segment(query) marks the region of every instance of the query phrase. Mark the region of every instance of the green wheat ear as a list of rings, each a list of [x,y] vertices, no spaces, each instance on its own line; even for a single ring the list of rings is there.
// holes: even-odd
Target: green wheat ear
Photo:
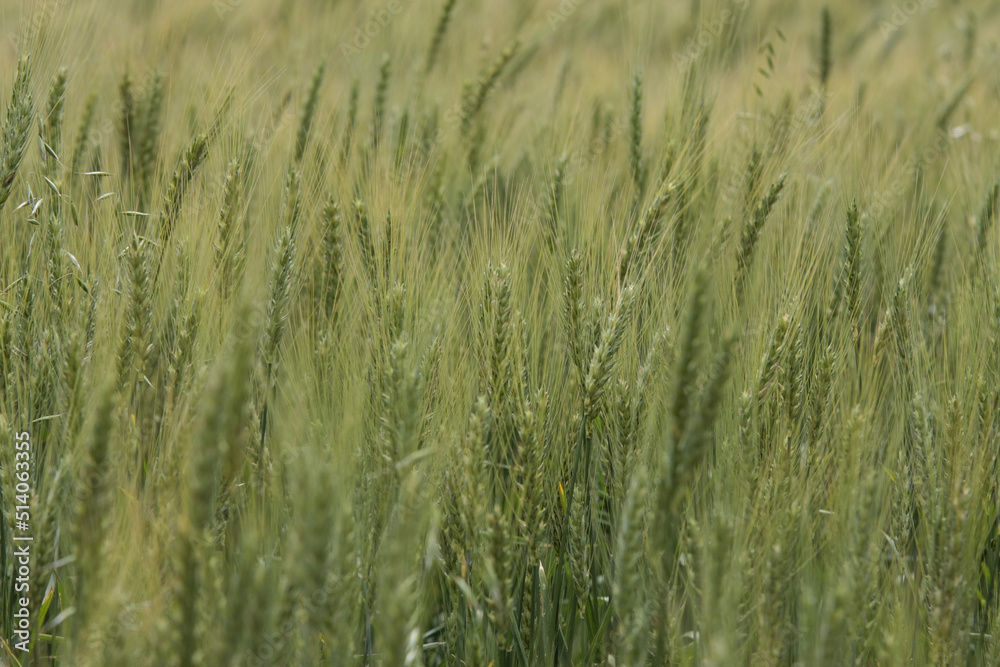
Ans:
[[[297,134],[294,158],[295,162],[300,162],[305,150],[318,100],[319,90],[322,83],[326,66],[324,62],[319,64],[313,74],[303,107],[302,117]]]
[[[846,284],[845,288],[847,296],[847,311],[852,323],[852,327],[856,329],[860,305],[861,278],[860,273],[861,235],[860,217],[856,202],[852,202],[851,208],[847,212],[847,253],[844,270]]]
[[[645,499],[648,492],[648,484],[645,469],[640,466],[633,476],[626,494],[624,511],[619,522],[615,552],[615,579],[613,592],[615,605],[621,620],[617,635],[618,655],[624,658],[624,664],[631,665],[644,664],[649,638],[649,605],[644,579],[645,561],[644,557]]]
[[[272,260],[269,284],[269,297],[267,305],[261,355],[265,368],[266,385],[271,386],[278,363],[280,345],[287,323],[287,309],[292,287],[296,241],[296,231],[301,193],[297,172],[292,168],[288,173],[279,218],[281,222]]]
[[[574,249],[566,263],[564,283],[564,327],[569,343],[570,359],[578,374],[579,379],[582,383],[586,370],[586,348],[589,339],[584,330],[583,269],[582,258],[579,252]]]
[[[126,70],[119,84],[119,116],[116,120],[118,124],[118,143],[123,175],[131,177],[132,171],[132,158],[133,154],[134,134],[137,130],[135,115],[135,100],[132,89],[132,79]]]
[[[151,355],[152,333],[151,311],[152,307],[152,279],[150,273],[152,262],[147,241],[133,232],[125,256],[125,261],[128,278],[129,299],[125,319],[125,328],[118,360],[119,387],[130,387],[144,377],[145,369]]]
[[[560,219],[563,214],[563,194],[568,162],[567,154],[562,154],[556,162],[545,198],[544,218],[545,222],[545,239],[550,251],[554,253],[557,248],[560,236]]]
[[[584,415],[590,415],[598,400],[604,392],[605,387],[618,363],[618,353],[623,341],[626,328],[631,317],[636,296],[634,285],[627,285],[621,289],[613,307],[601,329],[600,334],[594,347],[583,381],[584,398],[583,403]]]
[[[645,167],[642,152],[642,107],[643,87],[642,74],[637,72],[633,77],[629,101],[630,145],[630,171],[637,194],[641,194],[645,183]]]
[[[361,253],[362,265],[371,290],[376,291],[378,282],[378,272],[372,228],[367,209],[363,201],[356,200],[353,206],[358,229],[358,239]]]
[[[471,133],[473,122],[481,111],[489,94],[497,84],[503,72],[516,53],[520,45],[520,41],[516,41],[504,49],[487,70],[482,73],[478,81],[474,83],[467,84],[463,97],[460,126],[462,135],[468,137]]]
[[[977,219],[977,250],[981,253],[986,250],[986,242],[988,234],[992,226],[996,219],[998,210],[998,199],[1000,199],[1000,183],[995,183],[991,189],[984,204],[983,208]]]
[[[342,220],[339,205],[331,194],[322,210],[322,232],[323,236],[322,257],[321,303],[323,312],[328,320],[333,317],[338,298],[340,294],[343,270],[343,257]]]
[[[96,407],[90,435],[79,471],[78,487],[81,500],[77,510],[74,539],[80,551],[78,559],[78,571],[83,581],[83,589],[78,593],[80,602],[85,604],[96,596],[100,586],[101,563],[112,504],[109,467],[110,455],[110,442],[114,431],[117,396],[113,386],[107,386],[100,393]]]
[[[285,185],[279,216],[279,232],[272,257],[263,335],[258,349],[263,369],[261,393],[259,404],[259,446],[257,463],[259,480],[263,480],[266,450],[265,441],[269,426],[269,411],[276,385],[283,338],[288,325],[288,311],[295,275],[296,236],[300,211],[301,189],[299,173],[292,167],[286,174]]]
[[[245,250],[246,242],[244,226],[241,224],[243,179],[241,163],[238,159],[232,159],[227,167],[223,187],[223,197],[219,215],[218,236],[215,247],[215,267],[219,275],[220,290],[223,298],[229,299],[240,279],[245,261]]]
[[[445,0],[434,33],[428,53],[425,70],[428,74],[432,69],[436,61],[457,0]]]
[[[728,333],[723,339],[708,374],[697,411],[675,454],[673,471],[674,493],[679,495],[687,486],[687,481],[692,477],[697,466],[706,458],[714,425],[721,409],[724,388],[729,378],[733,345],[736,337]]]
[[[380,65],[379,74],[374,97],[371,142],[373,150],[377,151],[381,142],[386,110],[386,102],[387,93],[391,71],[391,61],[388,54],[384,54]]]
[[[695,274],[693,287],[689,297],[681,345],[677,355],[673,396],[669,411],[672,424],[672,443],[679,443],[686,429],[690,416],[692,395],[695,390],[695,382],[697,375],[697,359],[699,347],[699,335],[706,312],[706,294],[708,287],[708,278],[704,270],[700,270]]]
[[[41,154],[46,175],[50,180],[55,178],[56,168],[60,159],[59,155],[62,151],[62,131],[67,75],[66,67],[61,67],[51,81],[47,103],[43,117],[39,117],[39,133],[41,141]]]
[[[973,80],[971,76],[967,76],[958,86],[955,90],[940,106],[937,115],[936,126],[939,131],[945,130],[951,117],[958,108],[972,84]]]
[[[207,136],[203,134],[197,136],[185,150],[165,190],[163,197],[163,212],[161,218],[160,240],[163,247],[169,241],[177,221],[186,192],[198,170],[207,157],[208,153],[208,143]]]
[[[358,104],[360,93],[360,81],[356,76],[352,82],[350,93],[346,123],[341,143],[340,164],[344,165],[349,157],[356,128],[358,108]]]
[[[70,171],[69,178],[72,182],[76,181],[78,176],[84,169],[84,161],[91,146],[91,135],[98,99],[96,93],[91,93],[87,99],[75,137],[74,146],[70,163]]]
[[[8,105],[2,128],[2,138],[3,144],[0,150],[0,211],[3,207],[11,194],[14,181],[26,149],[33,111],[33,100],[29,89],[31,72],[29,57],[25,55],[19,59],[10,101]]]
[[[151,76],[146,94],[140,101],[141,105],[135,119],[133,157],[137,162],[135,169],[139,182],[141,201],[145,201],[151,187],[158,166],[163,98],[164,75],[160,72],[154,72]]]
[[[786,181],[786,174],[781,174],[764,195],[744,224],[741,232],[740,241],[737,253],[737,283],[742,286],[747,278],[754,256],[759,234],[780,196]]]
[[[625,284],[626,279],[631,276],[641,276],[645,268],[644,263],[650,248],[654,246],[662,231],[661,221],[667,205],[671,200],[676,189],[675,185],[670,185],[663,193],[655,197],[640,220],[638,228],[629,238],[618,264],[617,276],[620,284]]]
[[[821,88],[825,91],[826,90],[832,64],[831,50],[832,32],[832,23],[829,8],[824,6],[821,12],[821,20],[819,50],[819,80]]]

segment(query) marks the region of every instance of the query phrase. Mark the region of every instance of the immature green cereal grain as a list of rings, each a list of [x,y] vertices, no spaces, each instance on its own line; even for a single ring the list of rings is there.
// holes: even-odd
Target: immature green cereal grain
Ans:
[[[0,147],[0,211],[10,196],[16,176],[26,149],[33,111],[32,95],[29,88],[31,73],[28,55],[24,55],[18,60],[17,71],[2,128],[2,147]]]

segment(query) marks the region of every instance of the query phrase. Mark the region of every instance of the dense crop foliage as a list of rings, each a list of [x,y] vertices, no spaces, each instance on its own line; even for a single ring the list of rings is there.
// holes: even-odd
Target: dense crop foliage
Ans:
[[[28,665],[617,665],[1000,665],[998,456],[1000,452],[1000,85],[1000,7],[995,2],[799,3],[786,0],[504,0],[280,1],[270,0],[0,1],[7,38],[0,61],[0,485],[0,663]],[[28,609],[30,653],[15,633]]]

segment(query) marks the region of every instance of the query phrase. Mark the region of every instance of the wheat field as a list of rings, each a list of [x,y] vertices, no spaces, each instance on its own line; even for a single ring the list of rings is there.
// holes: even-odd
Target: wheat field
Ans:
[[[293,665],[557,667],[1000,665],[1000,263],[1000,3],[994,1],[588,0],[0,0],[0,511],[0,665]]]

